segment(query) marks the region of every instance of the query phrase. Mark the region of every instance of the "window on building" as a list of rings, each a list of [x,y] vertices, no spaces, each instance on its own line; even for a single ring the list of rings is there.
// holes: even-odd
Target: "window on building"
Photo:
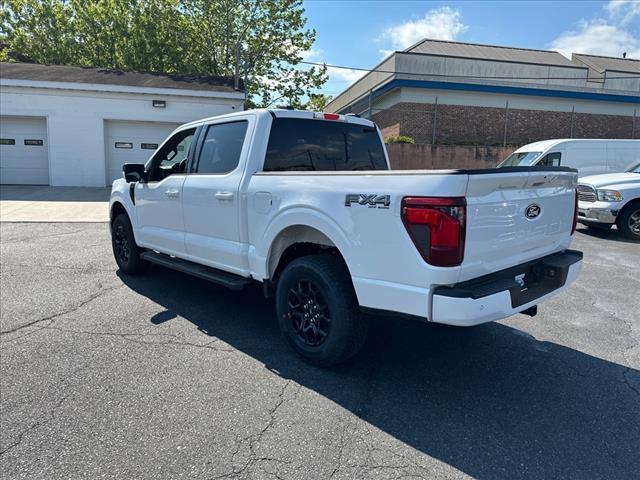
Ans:
[[[129,142],[115,142],[115,148],[122,149],[132,149],[133,147],[133,143]]]
[[[263,171],[340,171],[363,170],[388,170],[381,138],[376,129],[368,126],[337,121],[288,118],[278,118],[273,121]]]
[[[15,145],[15,139],[5,138],[1,138],[0,141],[0,145]]]
[[[44,145],[44,141],[41,139],[24,139],[24,145],[27,146],[42,146]]]
[[[247,120],[238,122],[210,125],[207,130],[201,149],[196,170],[197,173],[201,173],[219,174],[231,172],[238,166],[248,124]]]

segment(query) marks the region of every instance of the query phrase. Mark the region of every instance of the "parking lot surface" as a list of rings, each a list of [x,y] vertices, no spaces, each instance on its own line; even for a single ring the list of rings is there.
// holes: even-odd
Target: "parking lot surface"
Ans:
[[[621,241],[615,231],[593,234],[580,227],[572,247],[585,251],[584,272],[570,291],[542,305],[535,319],[520,315],[502,322],[464,329],[386,318],[374,318],[371,336],[362,354],[349,364],[329,371],[308,366],[291,353],[279,336],[272,301],[263,299],[259,288],[235,293],[185,275],[155,267],[142,277],[120,276],[111,255],[107,224],[4,223],[0,225],[1,244],[0,395],[0,477],[4,479],[154,478],[361,479],[404,478],[637,478],[640,467],[640,245]]]

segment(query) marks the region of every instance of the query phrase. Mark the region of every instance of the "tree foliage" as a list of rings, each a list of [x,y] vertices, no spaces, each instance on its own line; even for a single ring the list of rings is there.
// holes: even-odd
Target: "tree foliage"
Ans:
[[[307,27],[301,0],[3,0],[0,16],[0,35],[4,44],[12,51],[41,63],[62,64],[157,72],[203,75],[233,76],[236,70],[236,53],[240,52],[239,74],[246,82],[249,100],[257,105],[268,105],[276,101],[301,106],[301,98],[326,82],[326,67],[296,68],[305,52],[310,50],[315,40],[316,31]]]
[[[325,108],[332,98],[330,95],[310,93],[308,96],[308,101],[301,107],[307,110],[319,112],[323,112]]]

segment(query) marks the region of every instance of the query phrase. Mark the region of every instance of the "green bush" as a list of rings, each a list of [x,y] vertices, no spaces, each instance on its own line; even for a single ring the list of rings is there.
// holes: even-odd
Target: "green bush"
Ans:
[[[385,138],[385,144],[399,143],[410,144],[415,144],[415,140],[412,138],[408,136],[399,135],[397,136],[392,136]]]

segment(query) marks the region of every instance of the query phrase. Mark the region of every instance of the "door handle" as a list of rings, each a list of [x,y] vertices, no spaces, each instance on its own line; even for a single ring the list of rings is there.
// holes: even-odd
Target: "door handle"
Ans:
[[[232,200],[234,195],[232,192],[222,192],[220,191],[215,193],[215,197],[220,200]]]
[[[171,189],[169,190],[167,190],[164,192],[167,197],[170,198],[179,198],[180,194],[179,190],[175,190]]]

